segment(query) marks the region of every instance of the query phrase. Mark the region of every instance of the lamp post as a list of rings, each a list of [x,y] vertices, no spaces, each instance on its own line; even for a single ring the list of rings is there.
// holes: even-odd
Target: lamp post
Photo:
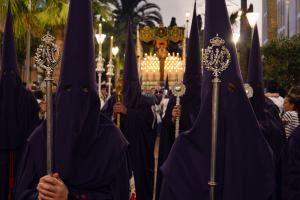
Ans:
[[[233,39],[236,46],[237,41],[239,40],[240,34],[238,33],[233,33]]]
[[[186,15],[187,29],[187,33],[186,37],[188,38],[189,37],[188,34],[188,25],[190,13],[188,10],[186,13]]]
[[[103,65],[105,60],[102,56],[102,44],[106,36],[105,34],[102,34],[102,26],[103,25],[99,24],[99,34],[97,34],[95,35],[98,43],[99,43],[99,52],[97,60],[96,58],[97,66],[96,71],[98,75],[98,91],[100,97],[101,95],[101,81],[102,73],[105,72],[105,68],[104,70]]]
[[[252,36],[253,34],[253,33],[255,25],[256,24],[260,14],[258,13],[247,13],[246,15],[249,23],[251,27],[252,31]]]

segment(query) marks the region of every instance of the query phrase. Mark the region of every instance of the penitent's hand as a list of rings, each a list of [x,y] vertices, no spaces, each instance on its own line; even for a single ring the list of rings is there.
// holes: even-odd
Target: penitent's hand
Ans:
[[[176,118],[181,116],[181,106],[174,106],[174,108],[172,112],[172,123],[175,124]]]
[[[122,113],[124,115],[128,114],[127,113],[127,109],[125,105],[124,107],[124,104],[120,102],[118,102],[114,105],[113,110],[113,117],[115,118],[117,114],[118,113]]]
[[[45,176],[41,178],[39,183],[37,187],[37,189],[39,192],[39,199],[42,200],[67,200],[69,192],[68,189],[62,180],[60,179],[58,174],[56,173],[55,173],[52,178],[50,175]]]

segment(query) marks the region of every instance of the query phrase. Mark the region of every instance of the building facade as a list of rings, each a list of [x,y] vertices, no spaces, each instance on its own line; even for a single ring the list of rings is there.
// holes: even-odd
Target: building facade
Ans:
[[[283,36],[287,37],[291,37],[297,34],[300,34],[300,1],[298,0],[277,0],[277,31],[278,37]],[[262,2],[263,12],[263,17],[262,21],[263,29],[262,37],[263,45],[265,45],[268,41],[268,32],[267,15],[268,17],[267,8],[267,0],[263,0]]]

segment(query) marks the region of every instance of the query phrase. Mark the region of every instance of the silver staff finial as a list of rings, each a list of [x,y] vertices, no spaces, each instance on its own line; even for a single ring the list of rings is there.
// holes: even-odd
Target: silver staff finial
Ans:
[[[52,104],[52,86],[53,80],[52,76],[54,68],[58,65],[61,60],[62,57],[61,52],[58,46],[54,43],[55,39],[54,37],[49,34],[49,32],[47,32],[47,34],[41,39],[43,43],[44,44],[40,45],[38,49],[35,57],[37,66],[45,70],[46,76],[45,80],[46,84],[46,104],[47,132],[47,174],[48,174],[52,175],[53,169],[53,162],[52,164],[53,156],[53,127]]]
[[[186,90],[186,88],[184,84],[180,81],[177,81],[171,88],[173,95],[177,97],[176,100],[176,106],[179,106],[180,104],[180,97],[184,95]],[[179,134],[179,122],[180,118],[178,117],[176,118],[175,133],[175,139]]]

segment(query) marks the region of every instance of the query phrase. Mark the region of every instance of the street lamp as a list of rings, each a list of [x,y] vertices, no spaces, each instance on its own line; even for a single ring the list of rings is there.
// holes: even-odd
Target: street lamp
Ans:
[[[255,24],[256,24],[260,14],[258,13],[247,13],[246,15],[250,25],[252,29],[253,30],[255,26]]]
[[[238,33],[233,33],[233,39],[236,46],[237,41],[239,40],[240,34]]]
[[[186,15],[187,29],[187,39],[188,37],[188,25],[190,13],[188,10],[186,13]]]
[[[95,37],[96,37],[97,41],[99,43],[100,46],[100,44],[99,41],[101,41],[101,45],[103,42],[106,36],[105,34],[101,34],[101,38],[100,38],[100,34],[95,34]],[[101,39],[101,40],[100,40]]]
[[[119,48],[118,47],[114,47],[113,49],[112,47],[112,52],[114,56],[115,57],[119,50]]]

